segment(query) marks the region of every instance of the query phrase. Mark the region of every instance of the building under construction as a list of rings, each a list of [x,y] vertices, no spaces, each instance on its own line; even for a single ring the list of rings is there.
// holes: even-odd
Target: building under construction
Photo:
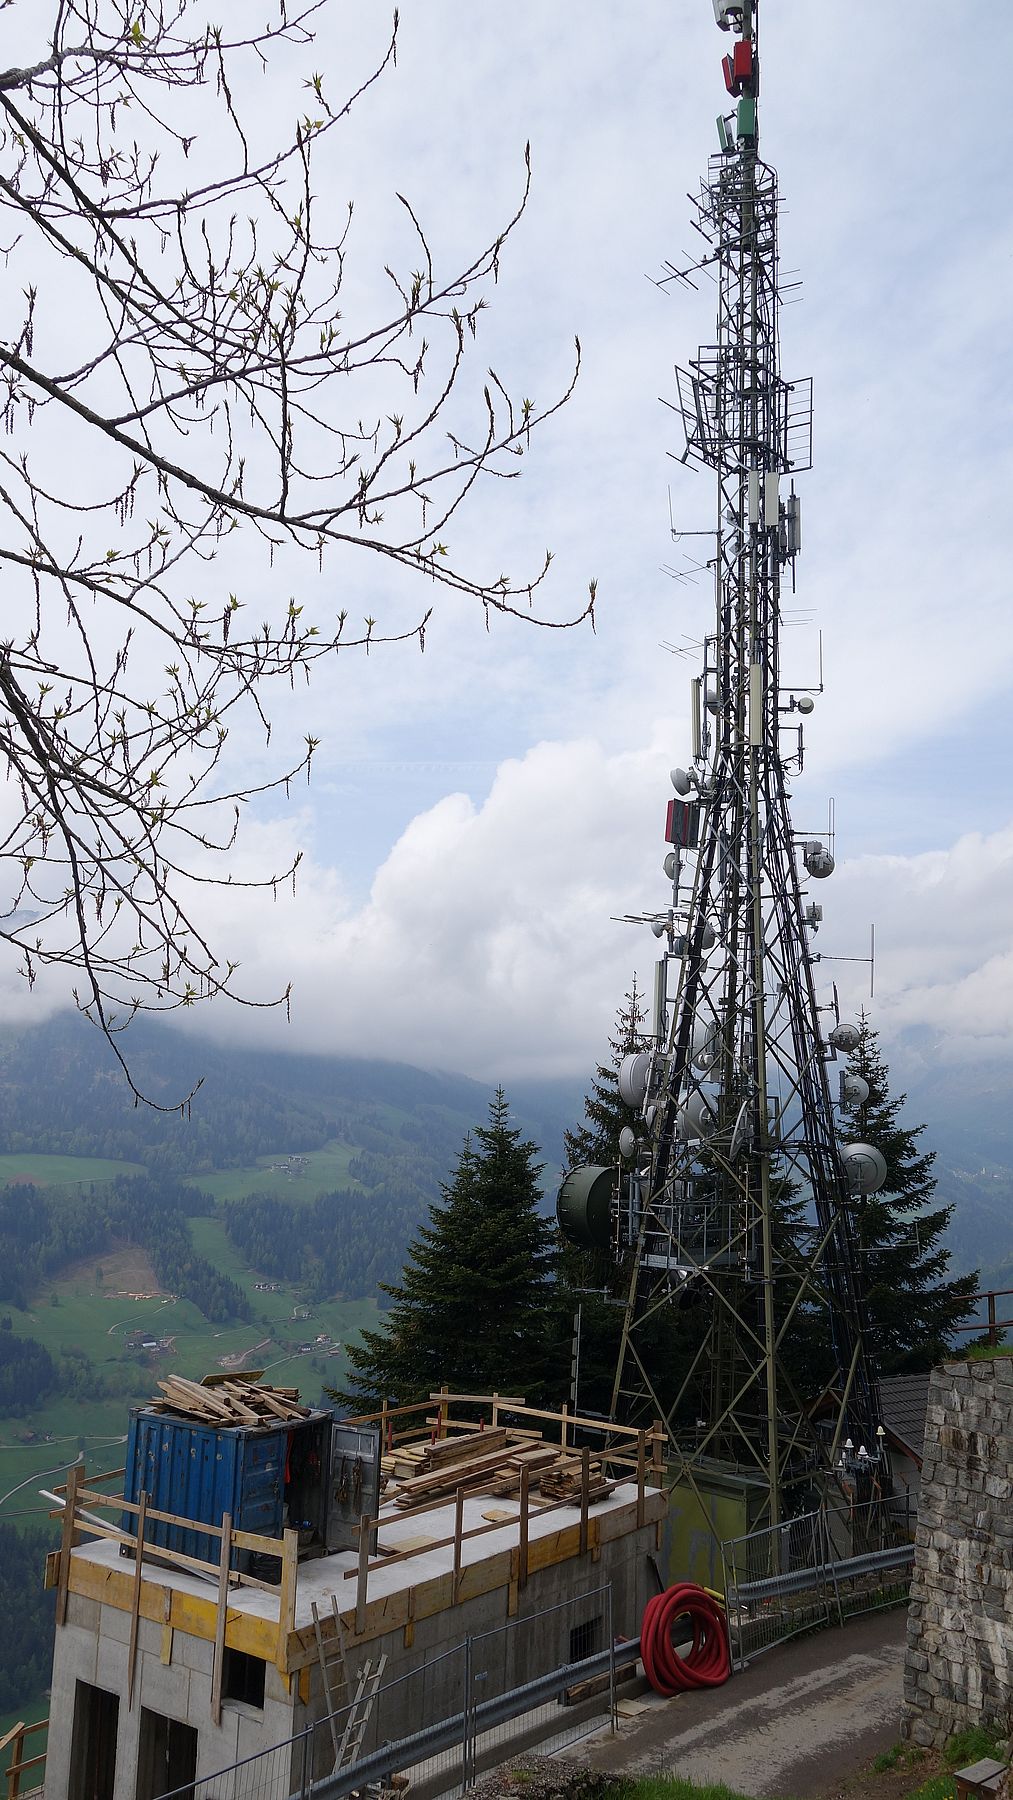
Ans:
[[[423,1406],[340,1423],[257,1381],[212,1377],[203,1385],[171,1377],[160,1405],[132,1414],[126,1467],[92,1481],[76,1468],[62,1494],[63,1542],[47,1559],[47,1582],[57,1590],[57,1621],[45,1783],[48,1794],[72,1800],[154,1800],[257,1756],[248,1787],[262,1800],[279,1800],[365,1754],[373,1745],[372,1700],[379,1686],[400,1682],[396,1736],[457,1713],[461,1701],[451,1652],[468,1637],[484,1637],[483,1699],[606,1647],[617,1634],[636,1638],[645,1602],[658,1586],[655,1566],[664,1511],[659,1434],[630,1430],[604,1466],[586,1442],[575,1448],[573,1420],[510,1400],[506,1424],[498,1397],[435,1395]],[[23,1734],[18,1781],[30,1787],[31,1739]],[[495,1629],[538,1615],[532,1631]]]

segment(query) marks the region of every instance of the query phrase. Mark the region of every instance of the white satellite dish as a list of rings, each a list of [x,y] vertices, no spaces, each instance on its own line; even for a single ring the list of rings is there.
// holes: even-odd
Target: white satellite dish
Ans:
[[[623,1058],[618,1071],[617,1083],[621,1099],[626,1105],[635,1109],[640,1107],[646,1094],[649,1077],[651,1058],[649,1052],[632,1052]]]

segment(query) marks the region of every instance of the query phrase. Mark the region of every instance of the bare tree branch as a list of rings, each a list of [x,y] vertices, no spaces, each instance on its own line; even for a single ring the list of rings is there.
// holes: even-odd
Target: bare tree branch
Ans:
[[[315,624],[303,598],[287,597],[276,615],[254,625],[229,581],[242,556],[302,553],[316,575],[324,558],[355,546],[493,611],[529,619],[552,557],[518,580],[479,574],[452,555],[446,530],[482,479],[515,479],[533,431],[570,397],[580,358],[558,398],[540,408],[517,403],[492,371],[469,393],[465,382],[502,254],[529,201],[530,159],[515,212],[461,268],[441,269],[417,205],[400,194],[419,268],[390,266],[383,315],[355,326],[343,316],[352,213],[330,223],[313,180],[314,155],[396,58],[397,15],[382,55],[351,97],[333,102],[319,72],[305,78],[306,110],[280,145],[264,149],[262,120],[242,117],[247,65],[263,69],[282,48],[311,50],[320,0],[261,30],[230,36],[209,23],[198,0],[57,0],[46,53],[0,73],[0,231],[7,315],[0,333],[0,578],[5,578],[0,668],[0,747],[8,778],[0,830],[0,929],[29,984],[53,965],[69,970],[78,1006],[107,1034],[131,1079],[117,1037],[139,1009],[172,1010],[221,993],[254,1005],[200,925],[199,894],[207,885],[276,887],[295,878],[298,862],[241,884],[230,861],[243,803],[309,773],[316,744],[258,785],[239,787],[227,776],[230,728],[249,709],[269,738],[268,683],[307,675],[321,657],[425,635],[431,606],[407,625],[348,627],[347,611]]]

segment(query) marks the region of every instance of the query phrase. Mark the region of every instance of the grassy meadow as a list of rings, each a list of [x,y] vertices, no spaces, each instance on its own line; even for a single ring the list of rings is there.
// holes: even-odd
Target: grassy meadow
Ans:
[[[311,1201],[319,1195],[340,1187],[359,1187],[348,1173],[349,1164],[358,1152],[352,1147],[334,1141],[320,1149],[300,1155],[300,1167],[295,1170],[286,1169],[287,1154],[259,1158],[256,1164],[243,1168],[234,1168],[188,1177],[189,1184],[213,1196],[216,1202],[238,1199],[251,1195],[278,1195],[292,1201]]]
[[[212,1325],[191,1302],[162,1295],[144,1252],[129,1245],[91,1256],[54,1277],[26,1311],[0,1302],[14,1332],[39,1340],[55,1358],[79,1351],[120,1391],[104,1400],[55,1399],[24,1417],[0,1417],[0,1519],[40,1518],[49,1511],[37,1488],[62,1480],[61,1470],[83,1447],[90,1473],[121,1467],[129,1408],[154,1395],[158,1378],[176,1372],[196,1379],[227,1366],[263,1369],[277,1384],[297,1386],[306,1402],[317,1402],[323,1386],[338,1383],[345,1373],[344,1342],[379,1317],[375,1301],[330,1299],[309,1307],[293,1282],[261,1286],[268,1278],[248,1265],[230,1241],[220,1220],[212,1216],[189,1220],[195,1250],[242,1287],[255,1314],[251,1324]],[[354,1151],[337,1144],[307,1156],[307,1170],[290,1182],[262,1164],[199,1178],[195,1184],[223,1199],[260,1191],[310,1198],[336,1184],[348,1184],[347,1165]],[[0,1184],[23,1177],[49,1189],[109,1179],[119,1173],[141,1173],[139,1165],[96,1159],[23,1155],[0,1157]],[[127,1339],[138,1330],[152,1335],[161,1346],[156,1352],[133,1352]]]

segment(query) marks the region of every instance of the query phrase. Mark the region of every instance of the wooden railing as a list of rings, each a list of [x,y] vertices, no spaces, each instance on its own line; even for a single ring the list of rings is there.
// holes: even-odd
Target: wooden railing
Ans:
[[[455,1394],[445,1387],[421,1402],[394,1408],[384,1405],[378,1412],[361,1415],[345,1422],[355,1425],[380,1424],[383,1447],[393,1449],[398,1442],[419,1440],[418,1422],[413,1430],[395,1429],[395,1423],[420,1414],[435,1443],[447,1436],[449,1427],[481,1432],[482,1422],[454,1420],[450,1415],[451,1404],[466,1404],[469,1408],[490,1407],[490,1428],[503,1424],[503,1414],[559,1427],[561,1449],[575,1454],[571,1434],[588,1431],[629,1445],[629,1451],[616,1450],[608,1441],[599,1453],[610,1468],[631,1472],[637,1483],[637,1527],[645,1524],[647,1473],[659,1488],[663,1482],[665,1430],[660,1419],[649,1428],[627,1427],[570,1413],[565,1405],[560,1411],[530,1407],[523,1401],[498,1395]],[[509,1520],[497,1520],[463,1529],[464,1489],[454,1492],[455,1518],[454,1533],[370,1559],[369,1546],[373,1533],[395,1521],[389,1513],[385,1520],[362,1515],[356,1528],[359,1544],[357,1569],[345,1571],[344,1580],[356,1579],[356,1632],[363,1631],[369,1572],[453,1546],[453,1600],[456,1604],[460,1590],[463,1543],[502,1530]],[[530,1508],[529,1489],[530,1471],[522,1466],[520,1473],[518,1586],[524,1588],[528,1577]],[[582,1555],[588,1548],[590,1452],[586,1445],[581,1447],[579,1547]],[[431,1500],[398,1511],[395,1518],[407,1520],[432,1511],[441,1501]],[[558,1500],[538,1505],[537,1517],[574,1505],[573,1500]]]
[[[152,1540],[151,1526],[165,1525],[218,1542],[217,1589],[212,1686],[212,1718],[220,1720],[228,1596],[237,1586],[257,1589],[279,1597],[275,1658],[278,1669],[286,1670],[290,1639],[295,1631],[298,1572],[298,1532],[287,1528],[278,1539],[235,1528],[228,1514],[219,1526],[155,1509],[144,1491],[136,1503],[102,1490],[100,1483],[123,1480],[124,1469],[110,1470],[88,1482],[83,1466],[74,1466],[51,1498],[60,1501],[61,1545],[47,1556],[47,1586],[57,1588],[56,1625],[66,1623],[73,1549],[85,1536],[113,1542],[134,1553],[127,1669],[127,1705],[132,1707],[136,1675],[142,1581],[154,1558],[163,1565],[214,1580],[215,1560],[202,1559]],[[589,1548],[590,1450],[573,1442],[574,1433],[595,1433],[604,1440],[599,1455],[611,1478],[621,1473],[636,1484],[636,1525],[645,1525],[647,1484],[663,1485],[665,1429],[659,1420],[649,1428],[626,1427],[561,1411],[528,1407],[523,1400],[452,1393],[445,1387],[421,1402],[358,1417],[350,1424],[379,1424],[384,1449],[409,1440],[438,1442],[451,1432],[482,1431],[482,1419],[452,1419],[451,1406],[464,1405],[474,1412],[490,1408],[493,1428],[509,1422],[524,1440],[523,1420],[532,1422],[531,1440],[551,1444],[556,1426],[561,1450],[580,1459],[579,1495],[530,1506],[528,1468],[521,1464],[518,1515],[518,1586],[526,1585],[529,1571],[529,1532],[532,1517],[575,1506],[579,1509],[579,1549],[582,1554]],[[360,1516],[356,1568],[345,1571],[344,1580],[356,1579],[355,1631],[365,1632],[369,1572],[439,1549],[453,1548],[453,1603],[460,1597],[464,1543],[504,1528],[511,1520],[495,1520],[464,1530],[464,1489],[460,1486],[443,1497],[398,1510],[397,1519],[411,1519],[453,1499],[455,1518],[453,1533],[381,1556],[369,1556],[374,1534],[394,1519]],[[271,1582],[231,1566],[236,1550],[274,1558],[280,1565],[280,1582]],[[135,1523],[132,1531],[97,1515],[94,1509],[129,1516]]]
[[[59,1627],[66,1621],[72,1550],[82,1535],[114,1542],[135,1552],[128,1653],[127,1682],[128,1709],[133,1701],[144,1555],[157,1556],[160,1563],[208,1578],[215,1564],[154,1542],[146,1536],[150,1523],[163,1523],[219,1541],[216,1625],[212,1682],[212,1718],[220,1724],[228,1592],[241,1585],[279,1596],[279,1606],[275,1658],[278,1668],[286,1667],[288,1639],[294,1630],[297,1589],[298,1531],[286,1529],[279,1540],[234,1528],[230,1515],[225,1513],[220,1526],[185,1518],[150,1507],[144,1491],[136,1503],[85,1484],[83,1466],[74,1466],[64,1487],[54,1490],[54,1496],[64,1496],[61,1510],[63,1525],[61,1547],[47,1557],[47,1585],[57,1586],[56,1622]],[[267,1581],[230,1567],[236,1550],[273,1557],[280,1562],[281,1583]],[[98,1507],[132,1515],[137,1521],[133,1534],[96,1516],[85,1507]],[[122,1478],[125,1471],[117,1469],[94,1479]]]
[[[0,1755],[11,1750],[11,1756],[6,1772],[7,1800],[19,1800],[19,1796],[28,1794],[42,1788],[44,1783],[45,1749],[26,1759],[24,1755],[25,1740],[32,1734],[42,1731],[48,1731],[49,1718],[29,1724],[19,1722],[0,1738]],[[22,1777],[28,1770],[38,1770],[38,1775],[22,1788]]]

